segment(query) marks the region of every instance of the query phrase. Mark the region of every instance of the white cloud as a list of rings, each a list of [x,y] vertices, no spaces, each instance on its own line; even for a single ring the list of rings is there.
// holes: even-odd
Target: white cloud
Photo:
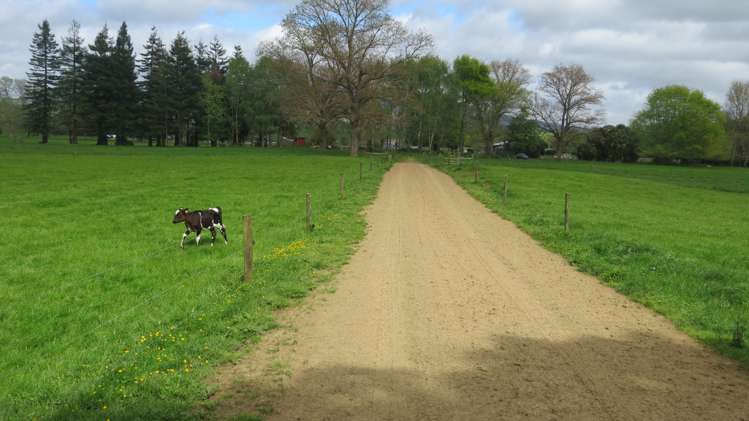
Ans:
[[[536,77],[558,63],[576,63],[584,66],[607,96],[606,105],[608,118],[611,123],[628,122],[653,88],[676,83],[703,90],[712,99],[720,102],[733,79],[749,79],[749,8],[744,1],[726,0],[545,0],[394,0],[392,4],[399,20],[412,28],[430,32],[435,38],[435,53],[450,61],[460,54],[470,54],[485,60],[511,58],[520,60]],[[88,7],[75,0],[36,0],[22,1],[0,0],[0,75],[23,77],[27,67],[29,42],[37,24],[44,18],[49,19],[59,40],[73,18],[79,19],[88,42],[106,21],[115,30],[122,20],[127,20],[136,48],[144,43],[153,24],[167,42],[179,31],[184,30],[191,41],[208,41],[215,35],[220,37],[229,51],[234,44],[240,44],[250,57],[259,42],[273,38],[280,33],[279,22],[296,1],[227,0],[100,0]]]
[[[462,53],[469,53],[485,60],[508,58],[519,59],[536,77],[559,63],[575,63],[583,65],[606,95],[607,118],[610,123],[627,123],[640,108],[651,89],[670,84],[682,84],[704,91],[708,97],[721,103],[731,81],[737,79],[749,79],[749,9],[744,2],[717,0],[710,2],[690,0],[503,0],[480,1],[474,0],[445,0],[439,4],[451,6],[448,13],[435,13],[439,8],[430,2],[430,8],[415,7],[410,24],[414,27],[425,26],[435,34],[438,55],[450,60]]]

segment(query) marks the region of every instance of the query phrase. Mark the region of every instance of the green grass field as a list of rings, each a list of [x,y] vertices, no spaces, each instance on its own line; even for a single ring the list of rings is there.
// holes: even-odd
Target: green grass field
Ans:
[[[749,328],[749,169],[681,167],[552,161],[480,160],[480,182],[474,183],[473,163],[464,164],[462,170],[432,158],[426,160],[451,175],[473,195],[497,213],[511,220],[547,247],[561,254],[582,270],[595,275],[621,292],[665,315],[684,331],[749,366],[749,348],[738,349],[730,345],[737,321]],[[563,215],[565,191],[571,193],[571,233],[564,234]],[[503,205],[500,193],[505,175],[510,177],[509,201]]]
[[[95,147],[87,140],[74,147],[58,137],[48,146],[0,139],[2,189],[0,209],[5,216],[0,269],[0,419],[180,419],[201,415],[195,404],[211,393],[202,382],[214,366],[230,358],[242,343],[274,327],[272,311],[288,305],[328,279],[344,264],[366,228],[360,211],[373,199],[386,166],[377,160],[371,171],[364,157],[364,181],[359,181],[359,161],[343,156],[291,150],[260,150],[252,148],[151,149],[144,147]],[[221,240],[211,249],[208,234],[199,248],[191,240],[182,251],[178,246],[184,226],[170,224],[176,207],[201,208],[223,206],[230,243],[226,247]],[[254,281],[250,284],[242,282],[241,215],[252,214],[256,241]],[[316,230],[312,235],[304,232],[305,192],[312,192]],[[339,173],[347,177],[347,198],[339,200],[338,187]]]

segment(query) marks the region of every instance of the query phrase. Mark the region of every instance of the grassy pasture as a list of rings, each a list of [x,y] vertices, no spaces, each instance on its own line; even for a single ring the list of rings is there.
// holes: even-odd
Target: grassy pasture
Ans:
[[[665,315],[684,331],[749,366],[749,349],[739,349],[729,346],[737,320],[749,328],[749,169],[681,167],[595,163],[583,162],[480,160],[480,182],[474,183],[473,164],[464,164],[462,169],[446,166],[441,160],[431,159],[430,163],[451,175],[474,196],[494,211],[511,220],[547,247],[561,254],[582,270],[595,275],[621,292]],[[571,233],[565,235],[563,221],[564,192],[571,193]],[[506,174],[510,181],[508,204],[503,204],[501,198],[502,183]]]
[[[46,145],[0,139],[0,167],[2,176],[0,210],[6,217],[0,256],[0,419],[179,419],[200,415],[192,405],[211,392],[201,383],[214,365],[231,357],[238,345],[275,326],[271,312],[303,296],[318,283],[328,280],[350,255],[355,244],[364,234],[365,222],[359,213],[375,194],[385,168],[378,160],[371,171],[364,157],[364,181],[358,181],[358,161],[345,156],[288,150],[116,147],[95,147],[87,140],[76,146],[65,145],[61,137]],[[170,224],[176,207],[204,208],[217,205],[223,207],[230,243],[226,247],[221,240],[211,249],[206,233],[199,248],[190,240],[182,251],[177,247],[184,226]],[[242,283],[241,216],[246,213],[253,215],[256,244],[253,284]],[[312,235],[304,232],[305,193],[312,192],[316,230]],[[338,177],[343,173],[347,179],[347,198],[338,198]]]

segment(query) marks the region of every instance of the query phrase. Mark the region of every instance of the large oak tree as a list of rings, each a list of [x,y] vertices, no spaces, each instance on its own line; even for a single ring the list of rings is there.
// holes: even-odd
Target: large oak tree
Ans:
[[[399,62],[419,55],[432,46],[431,36],[421,33],[411,33],[388,13],[388,0],[303,0],[284,20],[285,32],[292,28],[304,37],[304,43],[314,47],[326,71],[326,77],[342,91],[346,98],[347,116],[352,130],[351,155],[357,155],[362,136],[363,113],[367,106],[378,98],[379,90],[395,72]]]

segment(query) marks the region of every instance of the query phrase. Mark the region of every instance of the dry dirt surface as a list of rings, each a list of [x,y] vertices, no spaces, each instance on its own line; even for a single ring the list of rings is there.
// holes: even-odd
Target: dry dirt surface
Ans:
[[[749,420],[749,374],[734,362],[711,351],[675,329],[670,322],[580,272],[466,194],[446,175],[418,163],[399,163],[386,175],[377,199],[367,212],[370,232],[335,281],[300,306],[281,315],[283,327],[266,336],[245,359],[221,369],[215,380],[218,392],[212,397],[213,417],[230,419],[241,414],[255,414],[269,420],[501,420],[505,419],[646,420]]]

